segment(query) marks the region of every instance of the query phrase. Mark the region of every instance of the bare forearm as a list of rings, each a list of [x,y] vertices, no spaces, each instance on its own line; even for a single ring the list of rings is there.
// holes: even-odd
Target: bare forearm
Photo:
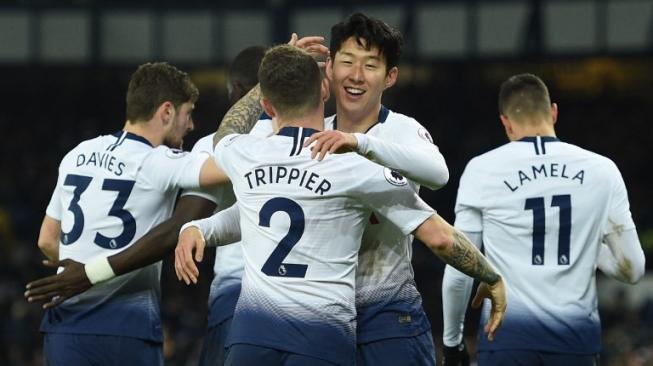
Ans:
[[[244,134],[249,132],[258,120],[263,111],[259,102],[261,98],[260,86],[257,85],[249,91],[249,92],[230,108],[223,118],[214,137],[214,146],[225,136],[236,133],[240,134]]]
[[[450,249],[440,256],[446,263],[471,277],[487,283],[491,285],[499,281],[500,277],[484,256],[466,236],[458,230],[454,229],[453,234],[453,244]]]
[[[130,247],[122,252],[108,257],[109,262],[115,274],[120,275],[162,260],[168,255],[174,252],[177,240],[179,230],[183,224],[189,221],[209,216],[215,208],[215,204],[207,200],[198,197],[190,196],[184,196],[178,202],[172,217],[160,224],[142,237]]]

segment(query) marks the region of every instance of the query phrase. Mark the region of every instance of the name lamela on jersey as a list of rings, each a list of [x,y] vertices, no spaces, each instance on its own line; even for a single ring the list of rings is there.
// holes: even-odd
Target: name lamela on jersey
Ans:
[[[503,180],[504,183],[510,191],[514,192],[524,185],[534,181],[553,178],[566,179],[577,182],[582,185],[584,180],[584,169],[575,169],[567,166],[567,164],[553,163],[546,163],[548,164],[532,165],[530,169],[518,170],[516,173],[516,179],[512,180]]]
[[[77,155],[76,162],[76,167],[85,166],[93,166],[97,167],[102,168],[118,176],[122,176],[126,164],[114,156],[106,152],[93,152],[89,153],[81,153]]]
[[[306,170],[294,168],[289,168],[282,166],[268,166],[255,169],[244,174],[250,189],[270,184],[285,184],[298,186],[306,189],[320,195],[324,195],[324,193],[329,191],[332,185],[327,179],[321,177],[319,174]]]

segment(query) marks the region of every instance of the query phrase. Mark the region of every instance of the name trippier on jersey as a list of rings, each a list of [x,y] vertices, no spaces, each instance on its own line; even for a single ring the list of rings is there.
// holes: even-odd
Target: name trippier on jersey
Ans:
[[[559,178],[568,179],[572,181],[576,181],[582,185],[584,180],[584,169],[578,169],[568,168],[567,164],[551,163],[546,164],[532,165],[529,169],[519,170],[516,172],[517,178],[516,180],[504,180],[504,184],[513,192],[517,191],[522,186],[528,183],[544,178]]]
[[[77,155],[76,162],[76,167],[93,165],[93,166],[105,169],[110,172],[118,176],[122,176],[126,164],[114,156],[108,153],[104,152],[91,152],[90,154],[86,153],[81,153]]]
[[[244,175],[247,180],[250,190],[263,185],[272,184],[291,184],[299,186],[314,192],[316,194],[322,195],[330,190],[331,184],[327,179],[321,178],[319,174],[306,170],[302,170],[295,168],[289,168],[282,166],[267,166],[269,167],[258,168],[251,171]]]

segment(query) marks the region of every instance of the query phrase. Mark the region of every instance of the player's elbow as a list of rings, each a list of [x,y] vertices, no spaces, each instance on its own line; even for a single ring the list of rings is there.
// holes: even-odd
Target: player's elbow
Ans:
[[[37,243],[38,247],[41,251],[48,259],[52,260],[56,260],[58,256],[58,243],[50,240],[39,239]]]
[[[645,257],[642,251],[641,256],[639,256],[636,259],[627,261],[628,263],[626,267],[630,268],[626,277],[629,284],[635,284],[639,282],[645,273]]]
[[[438,215],[435,214],[427,220],[416,230],[415,235],[422,242],[432,251],[437,255],[440,255],[449,252],[453,245],[455,239],[454,236],[454,228]]]
[[[445,186],[448,182],[450,177],[448,168],[442,158],[442,161],[434,164],[433,168],[430,173],[428,179],[426,179],[423,185],[432,190],[436,190],[441,188]]]

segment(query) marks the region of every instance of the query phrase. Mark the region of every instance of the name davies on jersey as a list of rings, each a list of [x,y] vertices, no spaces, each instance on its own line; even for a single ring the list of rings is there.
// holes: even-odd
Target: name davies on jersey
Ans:
[[[89,165],[105,169],[110,172],[118,176],[122,176],[126,164],[118,159],[114,156],[108,153],[104,152],[93,152],[89,154],[81,153],[77,156],[76,163],[76,167],[85,166],[89,166]]]
[[[244,175],[247,180],[250,190],[263,185],[272,184],[292,184],[312,191],[316,194],[322,195],[331,188],[331,184],[326,178],[321,178],[319,174],[306,170],[302,170],[295,168],[289,168],[282,166],[266,166],[268,167],[258,168],[253,170]]]
[[[520,170],[516,171],[518,182],[514,181],[510,182],[506,180],[503,181],[506,186],[513,192],[517,191],[523,185],[542,178],[560,178],[567,179],[572,181],[577,180],[582,186],[584,179],[584,169],[576,170],[568,169],[567,164],[552,163],[547,164],[532,165],[530,169]]]

